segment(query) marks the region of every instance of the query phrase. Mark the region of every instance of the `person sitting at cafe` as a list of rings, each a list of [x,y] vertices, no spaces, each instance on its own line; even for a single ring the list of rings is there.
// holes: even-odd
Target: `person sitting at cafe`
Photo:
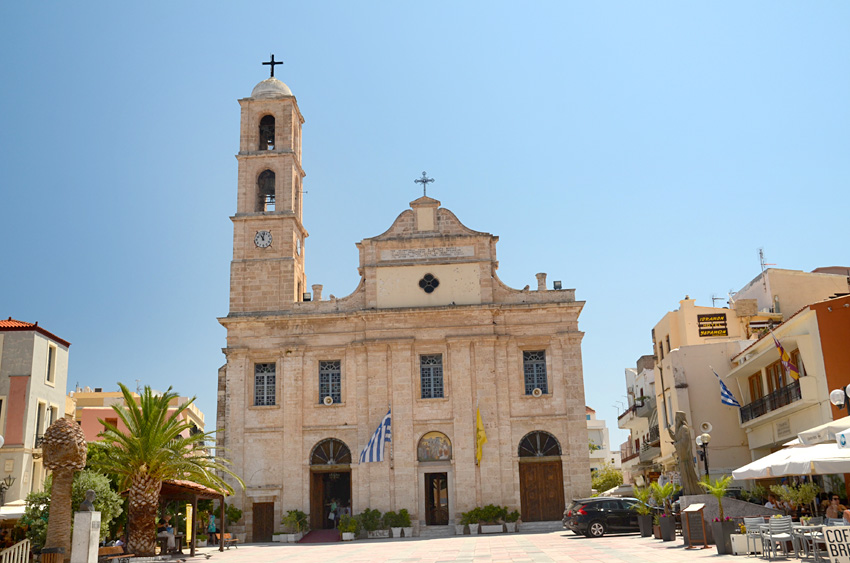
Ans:
[[[173,532],[173,528],[170,524],[171,515],[167,515],[161,519],[157,531],[157,538],[167,538],[167,550],[170,551],[175,550],[176,544]]]
[[[847,508],[840,504],[840,500],[837,494],[833,494],[831,497],[831,501],[829,505],[826,510],[825,515],[827,518],[836,519],[842,518],[845,511]]]

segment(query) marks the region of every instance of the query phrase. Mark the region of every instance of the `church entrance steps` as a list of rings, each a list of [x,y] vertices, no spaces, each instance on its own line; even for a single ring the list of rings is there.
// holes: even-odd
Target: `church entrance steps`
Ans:
[[[341,540],[338,530],[334,529],[330,529],[328,530],[314,530],[305,535],[298,543],[323,543],[340,542]]]

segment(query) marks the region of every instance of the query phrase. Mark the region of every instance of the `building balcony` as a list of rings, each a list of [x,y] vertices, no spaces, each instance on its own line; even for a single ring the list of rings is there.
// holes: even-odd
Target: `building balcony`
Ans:
[[[790,384],[741,407],[740,411],[741,423],[744,424],[752,420],[766,415],[771,412],[801,400],[803,395],[800,381],[796,380]]]
[[[635,420],[635,414],[636,406],[632,405],[618,416],[617,422],[618,428],[625,429],[630,428],[630,424]]]
[[[660,445],[642,447],[639,456],[641,463],[652,463],[654,459],[661,455],[661,450]]]
[[[649,418],[654,410],[656,410],[656,400],[655,396],[653,396],[644,398],[642,401],[636,401],[635,416],[641,418]]]

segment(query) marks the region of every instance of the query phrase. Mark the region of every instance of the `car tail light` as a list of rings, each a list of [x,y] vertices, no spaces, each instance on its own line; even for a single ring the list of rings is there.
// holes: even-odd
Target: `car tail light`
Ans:
[[[572,515],[572,510],[569,510],[567,513],[567,517],[571,517]]]
[[[583,505],[578,509],[577,514],[579,514],[585,516],[587,515],[587,513],[584,509],[586,505]]]

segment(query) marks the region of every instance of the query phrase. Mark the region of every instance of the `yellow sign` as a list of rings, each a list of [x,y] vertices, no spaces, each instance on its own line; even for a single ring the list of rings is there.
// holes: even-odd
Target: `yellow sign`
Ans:
[[[193,512],[193,508],[191,504],[186,504],[186,533],[185,540],[187,544],[190,544],[192,540],[192,536],[194,529]]]

